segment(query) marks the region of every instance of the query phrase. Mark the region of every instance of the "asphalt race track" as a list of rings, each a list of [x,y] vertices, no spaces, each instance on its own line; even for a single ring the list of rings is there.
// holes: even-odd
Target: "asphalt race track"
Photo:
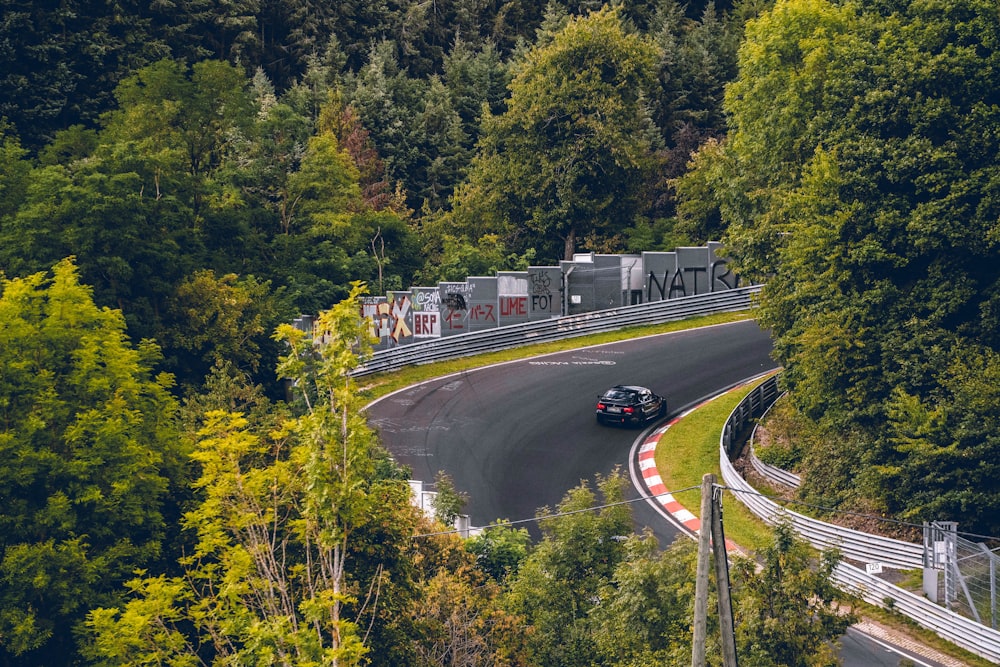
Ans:
[[[412,468],[412,477],[430,483],[440,469],[449,473],[457,489],[470,495],[466,510],[474,527],[500,520],[532,519],[542,507],[554,508],[569,489],[619,466],[627,473],[629,450],[641,429],[597,425],[593,414],[596,397],[608,387],[618,383],[644,385],[667,398],[669,418],[728,387],[775,367],[769,337],[754,321],[747,321],[643,338],[538,357],[461,373],[405,389],[368,406],[369,422],[381,432],[383,443],[398,461]],[[671,541],[678,532],[645,502],[634,505],[638,527],[649,525],[664,543]]]

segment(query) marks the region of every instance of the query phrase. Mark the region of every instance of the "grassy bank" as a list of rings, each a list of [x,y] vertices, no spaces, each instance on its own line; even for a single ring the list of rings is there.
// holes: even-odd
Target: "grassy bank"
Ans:
[[[718,483],[722,483],[719,462],[719,442],[723,425],[733,410],[753,387],[745,386],[733,390],[719,396],[688,414],[668,429],[661,437],[657,446],[655,459],[658,471],[667,489],[671,491],[696,487],[692,490],[673,492],[675,499],[697,516],[700,512],[700,487],[704,473],[715,473]],[[723,497],[723,524],[726,537],[746,550],[760,549],[770,541],[771,532],[767,526],[753,515],[728,491]]]

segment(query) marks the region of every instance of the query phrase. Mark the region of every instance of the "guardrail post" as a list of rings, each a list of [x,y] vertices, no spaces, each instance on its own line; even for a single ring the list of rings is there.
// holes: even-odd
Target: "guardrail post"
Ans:
[[[991,626],[994,630],[997,629],[997,596],[996,573],[996,557],[988,547],[983,543],[979,543],[980,549],[984,552],[989,562],[990,602],[990,606]]]
[[[957,601],[958,597],[955,579],[957,566],[956,559],[957,552],[956,548],[957,522],[936,521],[931,524],[936,531],[934,548],[935,547],[936,561],[939,553],[944,566],[945,606],[950,608],[952,603]]]

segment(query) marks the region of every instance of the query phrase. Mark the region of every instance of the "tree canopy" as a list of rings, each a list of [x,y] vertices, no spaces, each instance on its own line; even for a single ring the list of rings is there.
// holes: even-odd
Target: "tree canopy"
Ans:
[[[567,260],[586,237],[598,245],[626,229],[644,209],[640,194],[652,164],[652,151],[658,144],[645,97],[654,81],[655,48],[649,39],[627,32],[617,11],[606,9],[578,18],[572,18],[532,49],[515,66],[506,110],[498,116],[484,116],[480,148],[470,168],[469,178],[456,196],[456,220],[470,228],[472,238],[489,231],[500,231],[518,247],[542,247],[544,256]],[[562,247],[551,245],[558,238]]]
[[[979,412],[966,400],[973,388],[985,392],[979,407],[998,398],[994,389],[983,382],[998,352],[994,311],[1000,276],[997,272],[997,127],[1000,111],[996,82],[998,8],[987,1],[945,6],[896,1],[869,5],[808,0],[785,0],[747,26],[739,57],[740,75],[726,93],[732,129],[722,152],[702,162],[681,187],[711,180],[717,186],[709,197],[729,226],[726,243],[745,271],[766,280],[760,320],[772,329],[793,400],[803,413],[850,442],[841,453],[855,462],[848,476],[833,480],[819,471],[805,493],[824,502],[853,497],[909,519],[959,518],[971,530],[995,532],[1000,525],[985,516],[1000,504],[1000,489],[991,479],[997,441],[991,432],[992,410]],[[930,484],[928,495],[902,490]]]
[[[78,269],[66,260],[48,272],[0,282],[0,483],[3,499],[0,514],[0,652],[5,662],[15,656],[36,664],[54,664],[73,652],[72,632],[90,608],[119,600],[122,584],[138,568],[156,566],[175,546],[167,541],[177,535],[171,526],[182,500],[184,445],[175,421],[177,404],[170,392],[171,378],[153,372],[160,353],[152,342],[130,345],[121,312],[95,306],[90,289],[79,282]]]

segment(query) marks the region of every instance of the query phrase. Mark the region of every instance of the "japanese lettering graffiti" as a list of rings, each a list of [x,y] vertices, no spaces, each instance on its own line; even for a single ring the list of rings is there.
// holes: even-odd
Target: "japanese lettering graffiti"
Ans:
[[[473,287],[467,283],[440,283],[442,295],[441,302],[442,333],[454,333],[464,331],[468,329],[467,321],[469,317],[469,304],[472,298]]]
[[[468,309],[468,319],[475,321],[497,322],[494,313],[494,306],[491,304],[476,304]]]

